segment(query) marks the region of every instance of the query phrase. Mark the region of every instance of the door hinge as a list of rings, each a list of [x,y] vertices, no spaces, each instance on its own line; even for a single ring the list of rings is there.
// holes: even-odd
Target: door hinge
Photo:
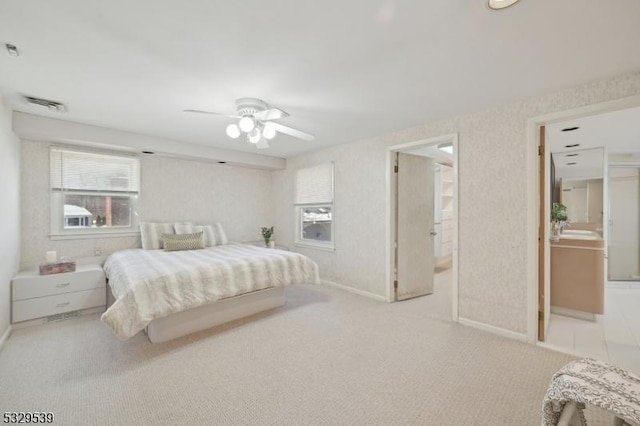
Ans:
[[[540,311],[538,313],[538,319],[539,321],[543,321],[544,319],[544,312]]]
[[[398,287],[398,281],[396,280],[394,280],[394,289],[397,289]]]
[[[398,165],[395,165],[394,168],[394,173],[398,173]]]
[[[544,151],[542,146],[540,144],[538,147],[538,155],[541,156],[544,154]]]

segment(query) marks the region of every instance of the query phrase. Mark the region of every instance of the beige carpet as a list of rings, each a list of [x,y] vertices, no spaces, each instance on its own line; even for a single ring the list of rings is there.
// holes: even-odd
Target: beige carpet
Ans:
[[[94,315],[14,331],[0,355],[0,411],[54,411],[57,425],[123,425],[146,424],[215,425],[238,424],[265,425],[540,425],[540,405],[551,375],[572,357],[448,322],[430,310],[431,296],[393,304],[382,303],[324,286],[298,286],[287,289],[288,305],[274,311],[163,344],[153,345],[141,334],[126,342],[118,341]],[[603,424],[602,413],[598,413],[593,425]]]

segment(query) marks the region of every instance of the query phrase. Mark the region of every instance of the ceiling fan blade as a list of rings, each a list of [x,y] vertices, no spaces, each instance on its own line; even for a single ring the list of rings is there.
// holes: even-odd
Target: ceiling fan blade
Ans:
[[[272,107],[271,108],[257,112],[254,115],[255,118],[262,121],[275,120],[287,117],[290,115],[288,113],[278,108]]]
[[[263,136],[256,144],[257,149],[265,149],[269,147],[268,141]]]
[[[278,123],[271,122],[269,125],[274,127],[276,130],[278,132],[292,136],[303,140],[310,141],[314,141],[314,136],[309,134],[289,127]]]
[[[200,110],[186,109],[187,110],[183,110],[183,112],[192,113],[206,114],[211,115],[227,117],[236,118],[241,118],[240,116],[236,115],[226,114],[213,112]]]

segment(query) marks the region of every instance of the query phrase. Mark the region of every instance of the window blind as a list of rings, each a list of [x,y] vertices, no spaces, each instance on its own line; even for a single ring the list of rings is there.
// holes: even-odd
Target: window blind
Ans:
[[[313,167],[298,169],[295,176],[295,204],[324,204],[333,202],[333,189],[334,167],[333,163],[325,163]]]
[[[134,156],[119,155],[91,152],[86,152],[54,147],[50,152],[50,160],[51,186],[52,190],[69,191],[106,192],[135,193],[139,192],[139,159]]]

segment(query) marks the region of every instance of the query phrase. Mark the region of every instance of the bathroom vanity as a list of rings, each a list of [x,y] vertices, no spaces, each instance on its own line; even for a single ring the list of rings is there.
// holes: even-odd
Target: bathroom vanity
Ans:
[[[585,319],[595,319],[594,314],[604,314],[604,252],[605,248],[604,241],[598,233],[590,230],[566,229],[560,236],[560,240],[551,244],[551,307],[553,312]]]

